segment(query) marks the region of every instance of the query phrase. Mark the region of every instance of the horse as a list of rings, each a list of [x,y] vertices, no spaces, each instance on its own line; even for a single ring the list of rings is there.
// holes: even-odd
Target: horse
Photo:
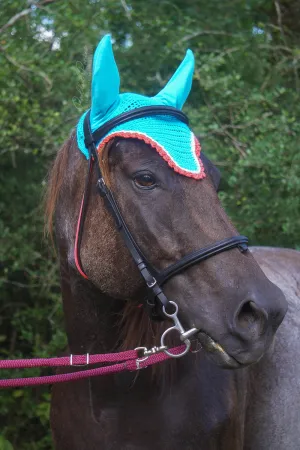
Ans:
[[[71,354],[101,353],[138,348],[164,351],[178,341],[178,328],[188,351],[182,358],[172,359],[152,368],[121,373],[99,378],[91,378],[53,386],[51,405],[51,427],[56,450],[108,449],[137,450],[159,449],[210,450],[295,450],[299,441],[299,362],[296,357],[299,332],[299,293],[300,253],[294,250],[257,248],[249,249],[236,245],[225,248],[223,242],[234,242],[238,233],[221,206],[217,193],[221,174],[204,154],[199,155],[199,172],[207,174],[199,179],[178,173],[150,144],[136,137],[113,136],[97,153],[93,141],[85,140],[95,151],[90,159],[97,170],[90,170],[73,131],[58,153],[49,176],[46,210],[48,229],[51,233],[53,220],[60,267],[61,287],[68,345]],[[157,287],[156,282],[145,285],[144,266],[136,263],[133,250],[139,250],[158,271],[166,271],[168,267],[176,267],[199,247],[210,249],[210,257],[197,259],[191,264],[183,266],[164,283],[163,291],[155,291],[154,298],[169,299],[178,309],[177,325],[165,346],[157,347],[161,337],[171,327],[166,305],[155,305],[156,316],[150,309],[147,298]],[[89,131],[89,114],[83,120]],[[221,241],[222,252],[213,251]],[[118,233],[126,226],[125,239]],[[169,108],[167,114],[179,114]]]
[[[51,423],[56,450],[97,449],[217,449],[236,450],[295,449],[299,440],[299,376],[299,363],[296,358],[299,333],[299,291],[300,253],[294,250],[257,248],[243,254],[237,248],[216,256],[190,268],[167,283],[166,292],[172,298],[176,298],[185,321],[192,325],[196,323],[242,363],[239,369],[227,370],[207,358],[207,352],[203,349],[180,360],[167,362],[157,370],[151,369],[53,386],[52,392]],[[112,218],[95,192],[96,175],[93,177],[82,245],[82,262],[89,275],[88,281],[77,272],[74,260],[74,239],[79,206],[84,185],[83,175],[87,163],[78,151],[74,133],[59,152],[53,167],[49,185],[48,209],[49,221],[55,209],[55,226],[60,265],[62,295],[69,349],[71,353],[104,353],[114,350],[156,345],[159,337],[165,328],[165,324],[152,322],[143,308],[138,307],[143,294],[143,283],[127,249],[117,231]],[[200,245],[237,233],[218,201],[217,191],[219,175],[213,165],[201,155],[208,176],[200,183],[176,174],[148,145],[136,140],[118,139],[110,146],[105,162],[107,176],[130,228],[153,263],[160,267]],[[153,191],[139,190],[129,182],[130,176],[142,168],[154,174],[162,187],[158,196],[150,199],[145,195]],[[289,302],[289,312],[279,330],[274,344],[273,336],[287,309],[281,292],[271,281],[281,288]],[[259,315],[259,308],[263,308],[269,318]]]

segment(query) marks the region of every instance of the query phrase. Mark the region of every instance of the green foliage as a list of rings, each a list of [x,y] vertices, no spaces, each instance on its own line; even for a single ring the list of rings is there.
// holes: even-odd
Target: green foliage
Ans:
[[[57,266],[51,250],[43,241],[42,232],[43,223],[40,205],[47,168],[56,150],[66,138],[80,114],[89,104],[90,65],[93,50],[103,33],[111,31],[122,80],[122,91],[136,91],[152,95],[162,88],[182,58],[187,47],[193,48],[196,58],[196,69],[192,94],[185,108],[206,153],[223,171],[223,187],[220,197],[240,232],[248,235],[255,244],[299,248],[300,205],[299,156],[298,146],[300,106],[299,95],[300,34],[298,24],[299,2],[295,0],[253,0],[246,2],[239,0],[208,1],[190,0],[95,0],[83,3],[79,0],[41,0],[37,3],[18,0],[5,0],[1,10],[0,37],[0,96],[0,148],[1,160],[0,183],[0,280],[1,294],[0,317],[0,357],[27,357],[56,355],[65,348],[66,341],[63,329]],[[0,400],[0,450],[51,449],[51,441],[48,422],[50,389],[41,387],[37,389],[20,389],[2,392]],[[18,371],[17,377],[38,374],[38,370]],[[2,372],[2,377],[9,377],[9,373]]]
[[[5,438],[0,435],[0,450],[13,450],[13,448],[10,442],[5,439]]]

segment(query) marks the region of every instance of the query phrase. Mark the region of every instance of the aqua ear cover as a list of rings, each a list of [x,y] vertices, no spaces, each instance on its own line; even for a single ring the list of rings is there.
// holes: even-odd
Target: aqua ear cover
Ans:
[[[181,109],[183,106],[189,94],[191,89],[194,70],[194,56],[191,50],[187,50],[186,55],[184,59],[172,77],[166,85],[155,97],[163,104]]]
[[[166,105],[181,109],[190,93],[194,69],[194,57],[192,51],[188,50],[185,57],[174,74],[164,88],[155,97],[149,97],[133,93],[119,93],[120,85],[119,72],[114,57],[110,35],[106,35],[101,41],[96,49],[93,61],[92,82],[92,95],[90,121],[92,133],[97,129],[111,119],[127,111],[146,106]],[[138,119],[134,119],[113,128],[96,144],[100,153],[108,141],[116,137],[140,139],[155,149],[171,168],[182,175],[198,179],[205,177],[204,169],[200,160],[200,145],[197,139],[188,126],[173,116],[149,116]],[[78,146],[87,159],[90,157],[84,142],[83,123],[86,112],[80,119],[77,126],[77,138]]]
[[[119,73],[115,60],[112,47],[111,39],[109,35],[106,35],[99,44],[95,52],[93,60],[92,79],[92,99],[90,119],[94,129],[97,129],[97,123],[101,121],[109,112],[115,108],[118,103],[119,99],[120,80]]]

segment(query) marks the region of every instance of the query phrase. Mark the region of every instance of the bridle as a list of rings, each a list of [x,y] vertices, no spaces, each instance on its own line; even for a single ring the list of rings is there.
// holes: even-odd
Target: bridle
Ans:
[[[121,114],[108,121],[94,132],[91,131],[90,122],[90,111],[88,111],[84,119],[84,127],[85,145],[89,152],[89,165],[77,226],[74,251],[75,263],[78,270],[84,278],[88,278],[83,269],[80,258],[80,249],[88,202],[88,196],[92,173],[95,166],[97,177],[97,186],[99,194],[103,198],[106,208],[115,220],[116,227],[122,236],[127,247],[146,285],[146,296],[144,305],[152,320],[163,320],[167,317],[172,319],[174,323],[173,327],[165,331],[161,340],[161,347],[155,347],[147,352],[163,351],[169,354],[164,343],[165,335],[175,328],[180,334],[180,339],[186,344],[186,350],[181,354],[175,357],[182,356],[191,348],[189,338],[200,330],[195,328],[185,331],[177,317],[178,307],[175,302],[168,300],[161,288],[165,282],[193,265],[220,253],[237,247],[242,253],[248,249],[248,238],[244,236],[236,236],[228,238],[188,254],[178,261],[161,271],[157,270],[147,259],[139,247],[127,226],[112,192],[106,184],[99,163],[96,145],[110,130],[119,125],[134,119],[160,115],[174,117],[188,125],[188,117],[178,109],[167,106],[146,106]],[[176,310],[172,313],[168,312],[167,308],[171,304]],[[145,350],[143,355],[147,356]]]
[[[159,271],[146,259],[127,226],[111,191],[105,183],[100,167],[97,153],[96,144],[115,126],[133,119],[154,115],[166,115],[175,117],[183,122],[188,124],[188,119],[181,111],[171,107],[163,106],[147,106],[149,107],[138,108],[118,116],[109,121],[92,133],[90,126],[90,111],[86,115],[84,121],[85,144],[90,154],[88,171],[77,224],[74,253],[76,267],[84,278],[88,278],[83,269],[80,258],[80,248],[87,209],[89,189],[94,165],[97,172],[97,187],[107,209],[115,220],[116,225],[146,284],[147,296],[145,300],[145,306],[151,318],[155,320],[171,319],[174,325],[166,330],[161,337],[160,347],[153,347],[149,349],[142,347],[118,353],[86,355],[72,355],[68,357],[52,358],[38,358],[22,360],[0,360],[0,369],[37,367],[84,366],[97,363],[109,363],[109,366],[94,368],[86,370],[47,376],[5,380],[0,380],[0,388],[58,383],[102,375],[119,373],[125,371],[136,371],[171,358],[179,358],[186,354],[191,348],[190,338],[201,331],[195,327],[185,331],[178,317],[178,305],[163,294],[162,285],[172,277],[193,265],[207,259],[224,251],[237,248],[243,253],[247,250],[248,239],[244,236],[235,236],[218,242],[190,253],[180,260],[161,271]],[[170,350],[165,343],[165,336],[173,330],[178,331],[183,344]],[[220,346],[207,335],[211,348],[215,346],[220,352]],[[170,304],[175,311],[171,312],[166,309]]]

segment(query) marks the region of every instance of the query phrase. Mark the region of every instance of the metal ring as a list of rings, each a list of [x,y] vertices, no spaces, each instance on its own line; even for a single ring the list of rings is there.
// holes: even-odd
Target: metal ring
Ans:
[[[187,354],[190,349],[191,345],[191,343],[189,339],[187,339],[183,342],[186,346],[185,350],[181,353],[177,354],[174,354],[169,351],[166,349],[163,350],[164,353],[173,358],[179,358]],[[165,336],[171,331],[176,330],[180,333],[180,332],[176,326],[174,326],[164,331],[161,337],[161,346],[164,346],[165,348],[164,340]]]
[[[172,318],[175,316],[177,316],[178,312],[178,306],[175,302],[171,301],[167,302],[175,307],[175,312],[171,314],[167,313],[164,305],[162,308],[163,312],[167,317]]]
[[[139,363],[145,361],[149,358],[149,356],[145,356],[141,358],[138,358],[136,359],[137,367]],[[138,347],[133,350],[137,351],[140,350],[147,351],[147,347]]]

